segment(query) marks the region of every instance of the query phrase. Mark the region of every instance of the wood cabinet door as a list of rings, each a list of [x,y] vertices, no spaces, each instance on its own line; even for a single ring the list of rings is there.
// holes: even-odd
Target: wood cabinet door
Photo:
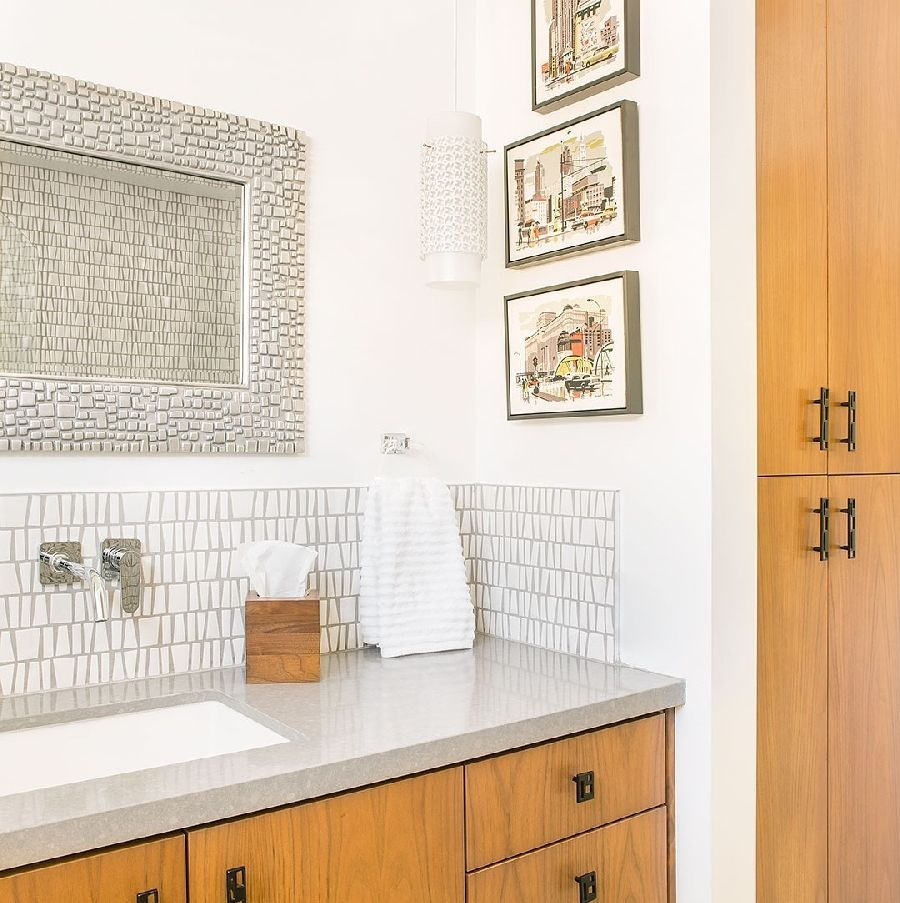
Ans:
[[[668,897],[666,870],[666,809],[662,807],[470,874],[468,878],[468,903],[576,903],[580,899],[579,876],[594,884],[585,888],[585,898],[611,903],[665,903]]]
[[[812,549],[820,543],[820,519],[813,511],[828,494],[827,477],[764,477],[759,479],[758,610],[758,713],[757,900],[761,903],[825,903],[827,896],[827,803],[828,781],[827,744],[828,692],[827,603],[828,567]]]
[[[848,438],[846,409],[832,408],[836,418],[829,460],[830,473],[900,473],[900,367],[897,362],[900,333],[900,119],[900,11],[897,0],[828,0],[829,310],[829,367],[833,403],[847,402],[849,391],[857,392],[857,447],[855,452],[839,440]]]
[[[448,770],[188,832],[190,903],[221,903],[225,900],[226,874],[229,869],[243,868],[248,903],[346,903],[353,900],[382,900],[394,903],[464,903],[465,877],[462,768]]]
[[[0,903],[131,903],[136,903],[140,894],[148,893],[147,903],[185,903],[185,843],[183,834],[173,837],[132,845],[14,873],[0,879]]]
[[[819,435],[819,407],[812,403],[828,385],[827,262],[827,212],[825,0],[757,0],[757,28],[758,388],[758,458],[760,475],[826,473],[827,455],[813,439]]]
[[[848,508],[847,499],[856,499],[856,558],[836,547],[849,544],[849,515],[841,515],[834,532],[832,556],[829,566],[830,623],[829,748],[830,903],[895,903],[900,892],[900,476],[831,477],[830,491],[835,507]]]
[[[463,769],[457,768],[303,806],[298,812],[302,856],[299,903],[345,903],[357,900],[390,901],[394,903],[465,903],[465,872],[463,798]]]
[[[229,878],[245,888],[247,903],[294,903],[298,898],[300,860],[297,809],[290,808],[237,819],[227,823],[189,831],[187,837],[189,898],[192,903],[222,903],[228,899],[227,889]]]

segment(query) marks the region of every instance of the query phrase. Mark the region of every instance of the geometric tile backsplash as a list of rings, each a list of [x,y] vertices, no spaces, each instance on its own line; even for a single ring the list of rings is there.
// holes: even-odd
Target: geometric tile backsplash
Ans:
[[[324,652],[358,648],[359,545],[366,494],[366,487],[0,495],[0,696],[242,664],[244,652],[243,604],[247,589],[247,579],[232,576],[231,552],[240,542],[278,538],[315,547],[319,555],[310,584],[321,596],[322,648]],[[462,544],[480,631],[605,661],[616,659],[616,492],[465,484],[450,487],[458,513]],[[110,536],[139,538],[143,544],[144,584],[142,605],[134,617],[122,613],[117,591],[110,593],[110,620],[96,624],[87,617],[83,586],[46,588],[39,585],[36,552],[42,540],[80,540],[86,562],[96,564],[102,541]]]
[[[474,533],[472,582],[479,630],[484,633],[607,662],[617,661],[616,628],[617,581],[616,577],[617,493],[605,491],[477,484],[464,488],[463,529]]]

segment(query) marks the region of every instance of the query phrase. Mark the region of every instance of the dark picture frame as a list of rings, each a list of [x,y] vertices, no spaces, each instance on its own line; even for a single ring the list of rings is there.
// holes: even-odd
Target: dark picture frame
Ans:
[[[546,97],[539,84],[544,80],[541,74],[542,66],[553,67],[554,61],[550,59],[538,65],[538,15],[545,0],[530,0],[531,10],[531,81],[532,107],[534,111],[544,113],[551,112],[576,101],[609,89],[638,77],[640,73],[640,0],[610,0],[621,11],[622,19],[618,26],[624,34],[624,39],[618,42],[621,64],[613,69],[598,68],[595,78],[579,79],[573,74],[571,88],[561,90]],[[577,21],[579,0],[558,0],[559,4],[570,3],[574,6],[570,13]],[[605,50],[598,46],[598,55],[602,56]],[[549,46],[543,56],[550,56]],[[591,71],[589,66],[580,71]],[[570,56],[576,53],[573,47]],[[598,1],[590,6],[600,5]]]
[[[504,300],[505,365],[507,421],[519,420],[590,416],[634,415],[643,413],[643,395],[641,355],[639,274],[635,271],[621,271],[599,276],[525,291],[506,296]],[[521,302],[547,295],[562,293],[615,281],[621,283],[622,292],[621,313],[616,322],[621,331],[620,339],[613,334],[613,342],[621,340],[624,347],[617,360],[622,372],[621,402],[612,406],[576,406],[567,396],[580,391],[596,391],[591,384],[605,390],[601,366],[606,347],[601,348],[593,362],[593,375],[574,374],[572,383],[581,376],[581,382],[571,387],[565,377],[558,389],[567,397],[548,401],[553,404],[573,403],[573,409],[523,410],[526,390],[535,396],[532,402],[537,406],[543,398],[539,391],[542,384],[536,364],[533,371],[514,371],[511,351],[512,335],[510,321],[513,308],[522,309]],[[544,382],[559,384],[560,376],[551,377],[546,366]],[[522,401],[514,405],[514,393],[522,393]],[[573,306],[566,302],[557,318]],[[597,332],[609,324],[597,323],[593,327]],[[582,350],[586,348],[584,329],[581,336]],[[558,364],[554,358],[553,364],[561,367],[565,360]],[[536,302],[531,306],[536,309],[541,302]],[[564,299],[557,298],[555,303],[560,304]],[[518,333],[515,337],[517,342],[522,339]],[[537,384],[529,390],[529,383]]]
[[[640,186],[638,108],[636,102],[624,100],[511,143],[504,148],[505,256],[507,268],[527,266],[568,255],[582,253],[600,248],[640,241]],[[583,240],[589,235],[588,226],[580,233],[577,225],[572,226],[570,244],[565,244],[566,220],[562,217],[562,233],[555,230],[560,215],[551,215],[552,200],[548,199],[547,227],[549,235],[536,239],[534,253],[523,253],[521,249],[521,215],[525,210],[525,181],[528,158],[517,157],[515,153],[527,154],[529,146],[541,143],[559,143],[563,148],[563,140],[572,143],[574,134],[590,134],[591,123],[595,120],[598,131],[603,121],[607,129],[616,122],[615,112],[618,112],[618,132],[616,144],[620,150],[619,160],[621,172],[612,171],[612,198],[603,198],[603,205],[615,204],[615,218],[621,224],[613,234],[603,228],[595,240]],[[513,199],[519,213],[514,224]],[[573,189],[577,183],[578,169],[574,170]],[[604,212],[598,212],[597,218],[605,217],[607,208]],[[516,181],[509,181],[512,172]],[[564,207],[569,204],[564,195]],[[541,243],[548,247],[541,251]],[[562,235],[562,245],[557,239]]]

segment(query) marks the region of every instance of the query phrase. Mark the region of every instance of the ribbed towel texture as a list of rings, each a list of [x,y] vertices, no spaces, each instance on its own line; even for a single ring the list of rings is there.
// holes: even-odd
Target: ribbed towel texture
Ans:
[[[474,642],[475,624],[473,607],[467,583],[458,524],[449,491],[439,480],[424,478],[385,478],[374,481],[367,494],[361,550],[360,607],[359,616],[363,643],[380,645],[382,657],[391,658],[409,654],[471,648]]]

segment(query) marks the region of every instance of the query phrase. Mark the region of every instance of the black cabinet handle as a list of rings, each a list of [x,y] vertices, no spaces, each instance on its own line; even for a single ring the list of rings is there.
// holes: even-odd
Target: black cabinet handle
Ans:
[[[247,903],[246,868],[243,866],[226,870],[226,903]]]
[[[136,899],[136,903],[159,903],[159,894],[157,889],[152,889],[138,893]]]
[[[819,507],[814,509],[813,512],[819,515],[819,545],[812,548],[812,550],[819,553],[819,559],[824,562],[828,560],[829,552],[830,503],[828,498],[821,498]]]
[[[828,387],[820,387],[819,398],[812,401],[811,403],[819,406],[819,435],[810,440],[818,443],[820,450],[827,451],[829,447],[830,394]]]
[[[848,426],[847,437],[839,441],[847,445],[848,451],[853,452],[857,450],[857,395],[856,391],[848,391],[848,401],[840,403],[841,407],[847,408],[848,414]]]
[[[595,779],[593,770],[586,772],[577,774],[572,780],[576,786],[576,802],[579,804],[593,800],[595,797]]]
[[[592,903],[597,900],[597,875],[595,870],[575,878],[577,884],[579,889],[579,903]]]
[[[841,549],[847,552],[847,557],[851,559],[855,559],[857,555],[857,502],[855,498],[849,498],[847,502],[847,507],[840,509],[841,513],[847,514],[848,528],[848,540],[847,545],[840,546]]]

